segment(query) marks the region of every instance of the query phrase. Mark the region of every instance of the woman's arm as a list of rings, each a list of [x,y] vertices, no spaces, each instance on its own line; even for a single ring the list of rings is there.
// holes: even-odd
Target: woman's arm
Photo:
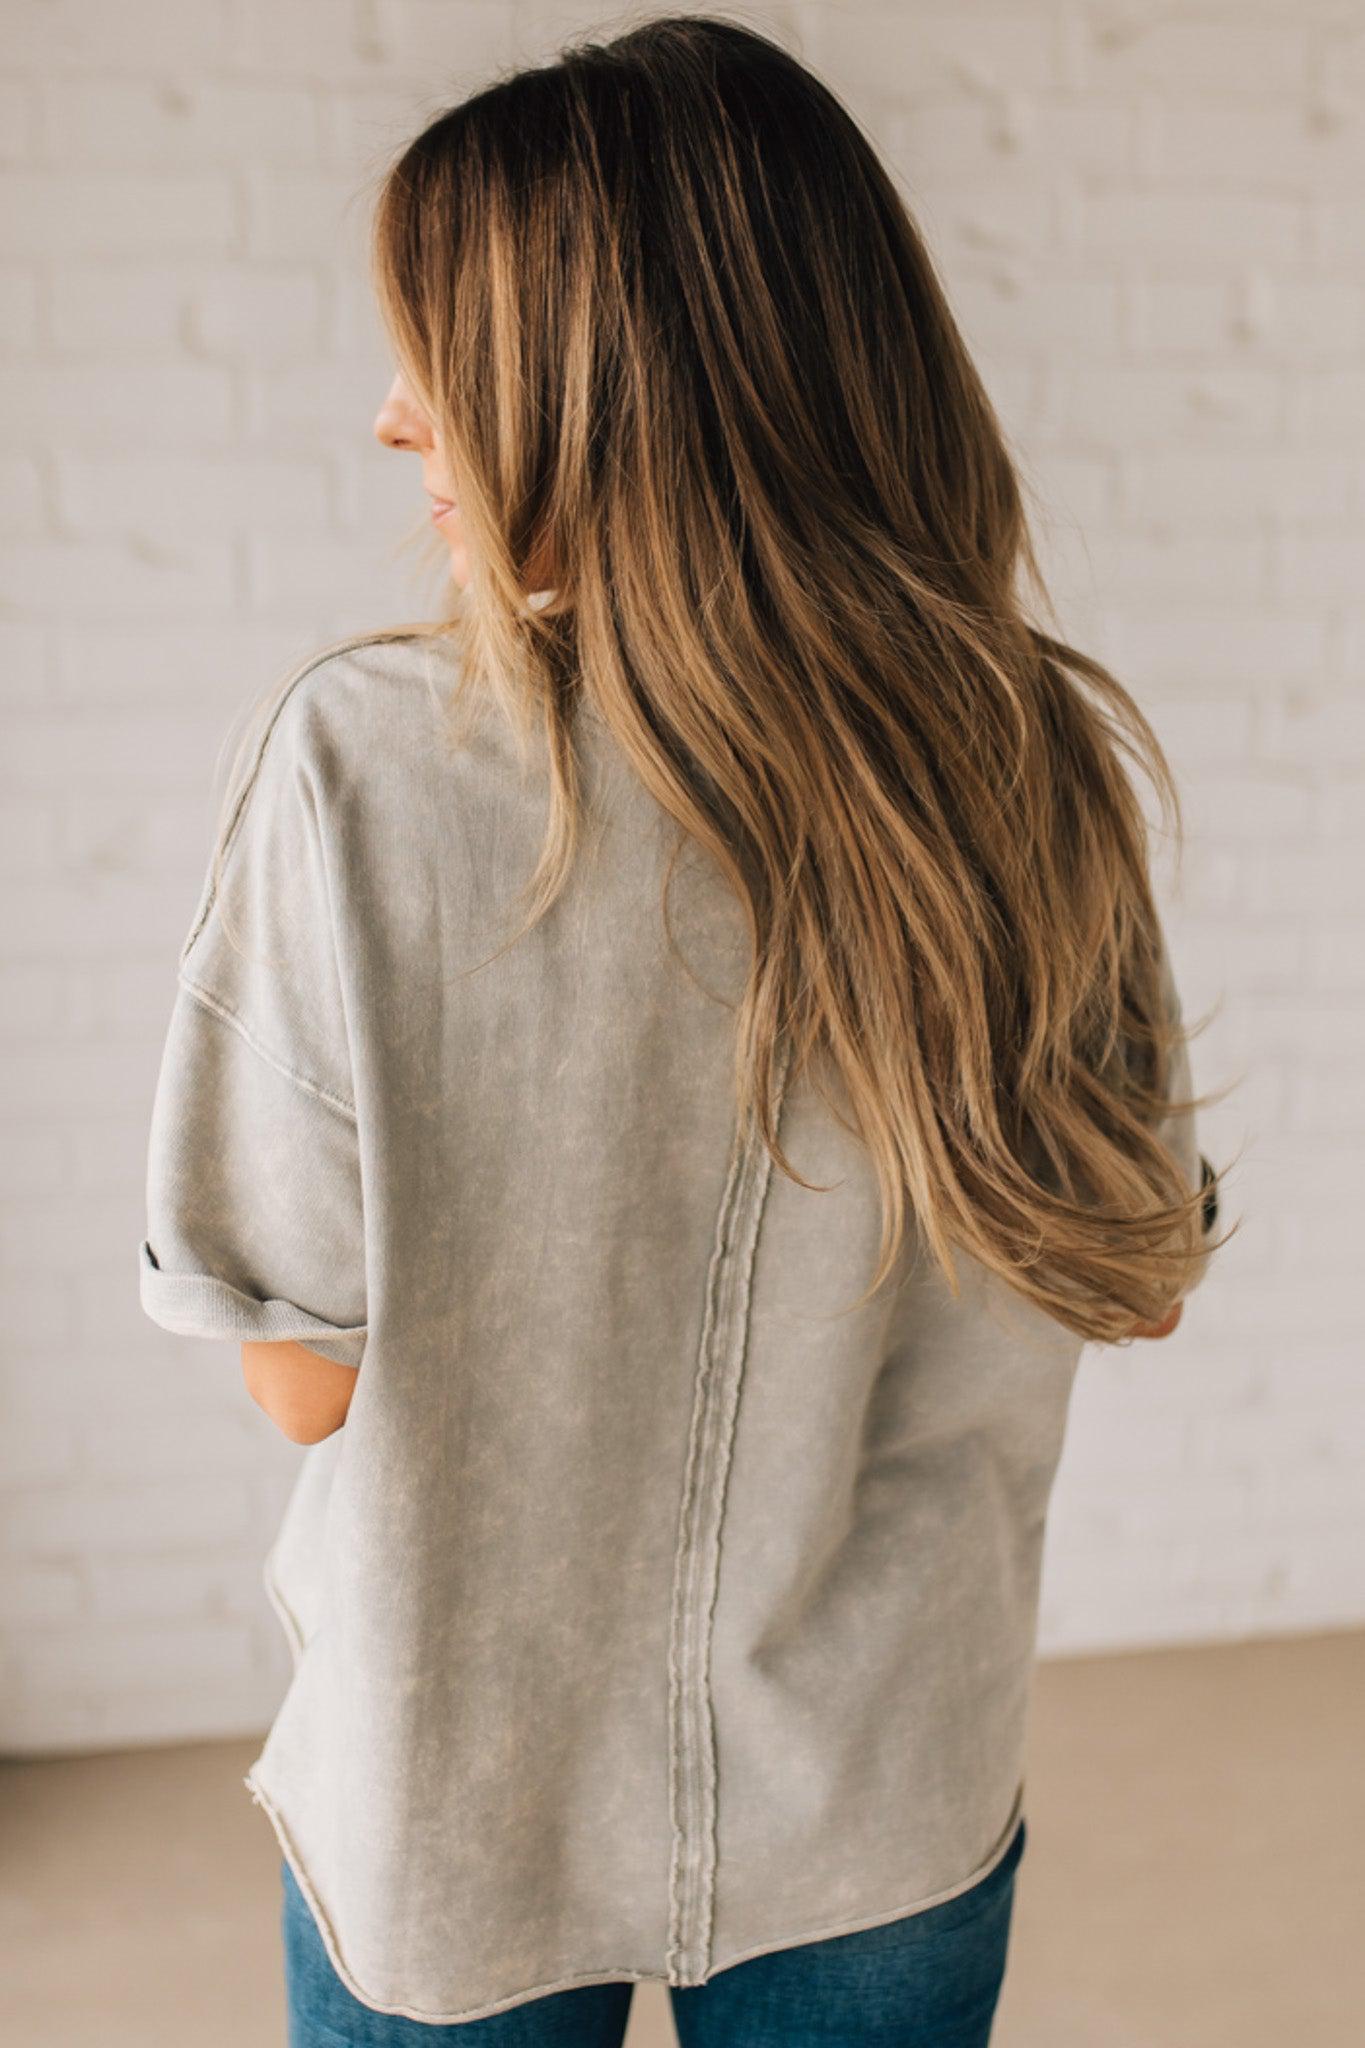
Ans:
[[[1129,1333],[1133,1338],[1164,1338],[1172,1334],[1183,1316],[1184,1304],[1183,1299],[1176,1303],[1160,1323],[1136,1324]]]
[[[357,1379],[356,1369],[326,1358],[293,1340],[243,1342],[241,1348],[245,1383],[252,1398],[293,1442],[311,1445],[333,1434],[344,1423]]]

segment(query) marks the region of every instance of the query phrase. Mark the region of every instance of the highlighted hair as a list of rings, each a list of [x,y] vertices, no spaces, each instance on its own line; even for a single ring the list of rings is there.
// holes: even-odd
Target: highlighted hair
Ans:
[[[1122,757],[1144,767],[1179,832],[1179,798],[1160,744],[1135,701],[1104,667],[1028,621],[1019,578],[1044,597],[1011,454],[914,223],[864,134],[835,96],[791,55],[756,31],[717,17],[657,16],[608,42],[574,41],[551,63],[510,73],[435,118],[384,168],[373,219],[372,274],[402,375],[435,425],[469,545],[470,585],[437,630],[460,642],[462,695],[498,698],[521,733],[544,730],[553,776],[546,840],[528,895],[533,922],[562,890],[580,839],[573,712],[587,698],[682,834],[707,848],[747,908],[753,955],[736,1030],[735,1092],[784,1172],[808,1187],[778,1143],[779,1053],[784,1047],[875,1162],[885,1222],[872,1293],[890,1273],[912,1220],[954,1287],[957,1246],[1075,1333],[1112,1343],[1164,1315],[1204,1274],[1206,1188],[1193,1188],[1157,1126],[1209,1099],[1167,1094],[1183,1029],[1149,878],[1147,828]],[[529,593],[546,561],[555,587]]]

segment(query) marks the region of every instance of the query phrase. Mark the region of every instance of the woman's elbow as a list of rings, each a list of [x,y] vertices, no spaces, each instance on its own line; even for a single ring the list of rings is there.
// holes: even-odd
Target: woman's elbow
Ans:
[[[319,1356],[292,1340],[242,1343],[243,1374],[249,1395],[291,1441],[305,1445],[318,1443],[336,1432],[345,1421],[356,1378],[355,1370]]]

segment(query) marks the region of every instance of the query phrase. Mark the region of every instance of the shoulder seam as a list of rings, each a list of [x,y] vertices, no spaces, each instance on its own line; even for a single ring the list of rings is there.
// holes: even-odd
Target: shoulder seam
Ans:
[[[178,984],[201,1006],[230,1026],[266,1064],[352,1124],[358,1124],[357,1110],[351,1102],[300,1073],[259,1040],[238,1013],[207,988],[180,971],[177,976]]]
[[[391,640],[421,638],[419,634],[407,629],[382,629],[336,641],[306,657],[285,675],[277,687],[278,695],[258,736],[238,794],[222,836],[221,851],[224,862],[237,833],[245,806],[259,774],[268,743],[285,705],[300,682],[315,669],[334,656]],[[190,929],[180,948],[176,967],[181,967],[213,908],[217,890],[211,886],[206,888]],[[215,859],[219,850],[216,844],[212,854]]]

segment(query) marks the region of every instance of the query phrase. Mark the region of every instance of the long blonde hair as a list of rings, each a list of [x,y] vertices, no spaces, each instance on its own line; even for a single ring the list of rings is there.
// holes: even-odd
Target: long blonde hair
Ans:
[[[434,119],[383,168],[373,219],[373,283],[399,366],[437,429],[469,545],[470,584],[439,630],[460,644],[462,692],[499,698],[522,735],[541,725],[552,771],[546,839],[528,894],[534,923],[563,889],[580,839],[573,713],[587,699],[686,839],[707,847],[747,909],[753,956],[736,1028],[735,1093],[782,1171],[807,1187],[778,1141],[780,1047],[871,1152],[884,1206],[879,1287],[913,1218],[955,1290],[954,1245],[1073,1331],[1110,1342],[1163,1315],[1202,1276],[1204,1200],[1153,1125],[1210,1099],[1168,1097],[1171,1053],[1184,1036],[1149,878],[1147,828],[1120,756],[1145,766],[1179,833],[1180,801],[1159,741],[1133,699],[1104,667],[1026,620],[1017,572],[1045,596],[1004,435],[904,203],[850,113],[793,55],[751,28],[705,14],[655,17],[607,42],[575,39],[550,63],[508,73]],[[528,602],[528,569],[553,561],[556,587]]]

